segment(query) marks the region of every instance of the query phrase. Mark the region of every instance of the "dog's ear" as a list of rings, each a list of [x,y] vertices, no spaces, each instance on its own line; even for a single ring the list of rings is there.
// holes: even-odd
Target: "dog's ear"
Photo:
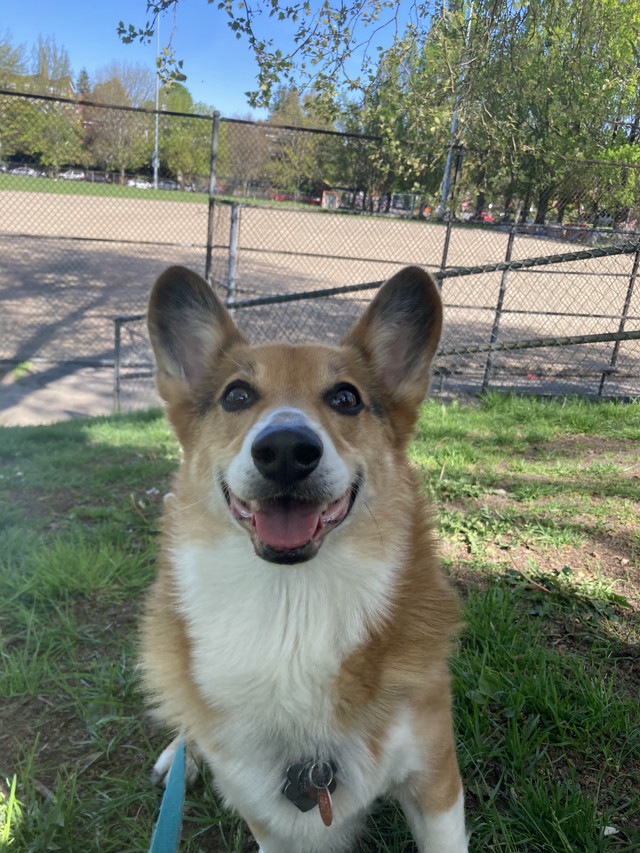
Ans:
[[[181,266],[169,267],[157,280],[150,296],[147,318],[149,334],[155,356],[157,385],[161,396],[170,403],[191,398],[193,390],[202,377],[208,359],[222,348],[244,340],[227,311],[205,280],[195,273]]]
[[[346,335],[343,344],[356,347],[371,367],[384,393],[394,405],[416,409],[425,396],[429,385],[431,361],[436,351],[442,329],[442,303],[433,277],[419,267],[412,266],[405,268],[384,283],[363,315]]]

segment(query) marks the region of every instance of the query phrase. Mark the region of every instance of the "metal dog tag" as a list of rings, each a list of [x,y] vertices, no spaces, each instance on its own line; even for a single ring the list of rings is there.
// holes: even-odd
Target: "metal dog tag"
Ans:
[[[306,785],[308,770],[308,764],[297,763],[287,767],[287,780],[283,788],[283,793],[300,811],[305,812],[313,808],[318,802],[308,796],[306,790]]]
[[[323,762],[308,761],[293,764],[288,767],[286,772],[287,778],[282,792],[300,811],[307,812],[319,804],[322,818],[325,825],[330,825],[332,820],[331,801],[330,795],[336,788],[335,772],[337,767],[331,762]]]
[[[319,789],[317,793],[317,799],[321,818],[325,826],[330,827],[333,821],[331,795],[327,786],[326,788]]]

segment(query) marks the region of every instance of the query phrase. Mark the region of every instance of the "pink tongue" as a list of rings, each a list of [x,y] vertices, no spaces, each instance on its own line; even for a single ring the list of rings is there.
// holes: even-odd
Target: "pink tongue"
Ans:
[[[320,511],[312,505],[297,503],[274,503],[267,504],[253,514],[253,525],[257,535],[266,545],[279,549],[291,549],[302,546],[310,541],[317,529],[320,522]]]

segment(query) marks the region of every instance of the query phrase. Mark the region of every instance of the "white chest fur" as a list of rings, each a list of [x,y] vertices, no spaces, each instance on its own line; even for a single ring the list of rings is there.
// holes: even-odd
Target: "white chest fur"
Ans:
[[[360,561],[351,549],[326,543],[320,555],[308,563],[293,567],[269,564],[254,555],[244,535],[231,535],[214,547],[179,543],[171,550],[184,614],[194,649],[192,674],[210,705],[238,714],[255,714],[271,726],[288,728],[292,721],[311,717],[324,726],[330,725],[329,688],[345,657],[365,639],[368,631],[385,613],[394,570],[385,564]]]
[[[221,751],[208,757],[220,787],[231,805],[272,823],[279,813],[287,821],[304,819],[280,794],[286,764],[305,758],[331,758],[339,764],[343,784],[334,797],[334,813],[338,821],[362,809],[391,784],[400,780],[414,763],[409,713],[400,713],[375,772],[366,744],[359,735],[343,736],[336,731],[330,689],[343,661],[365,638],[372,624],[384,616],[395,569],[381,563],[363,562],[346,546],[327,542],[318,557],[303,566],[287,567],[268,564],[249,553],[244,538],[231,535],[214,548],[190,544],[175,544],[171,552],[193,649],[192,676],[209,705],[224,711],[222,727],[215,733]]]

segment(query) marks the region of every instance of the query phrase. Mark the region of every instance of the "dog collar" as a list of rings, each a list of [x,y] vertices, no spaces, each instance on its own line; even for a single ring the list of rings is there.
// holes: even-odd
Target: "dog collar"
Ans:
[[[318,805],[323,823],[329,827],[333,821],[331,795],[335,789],[337,784],[335,776],[337,769],[335,764],[330,761],[318,761],[312,760],[291,764],[286,771],[286,780],[282,792],[300,811],[306,812]]]

